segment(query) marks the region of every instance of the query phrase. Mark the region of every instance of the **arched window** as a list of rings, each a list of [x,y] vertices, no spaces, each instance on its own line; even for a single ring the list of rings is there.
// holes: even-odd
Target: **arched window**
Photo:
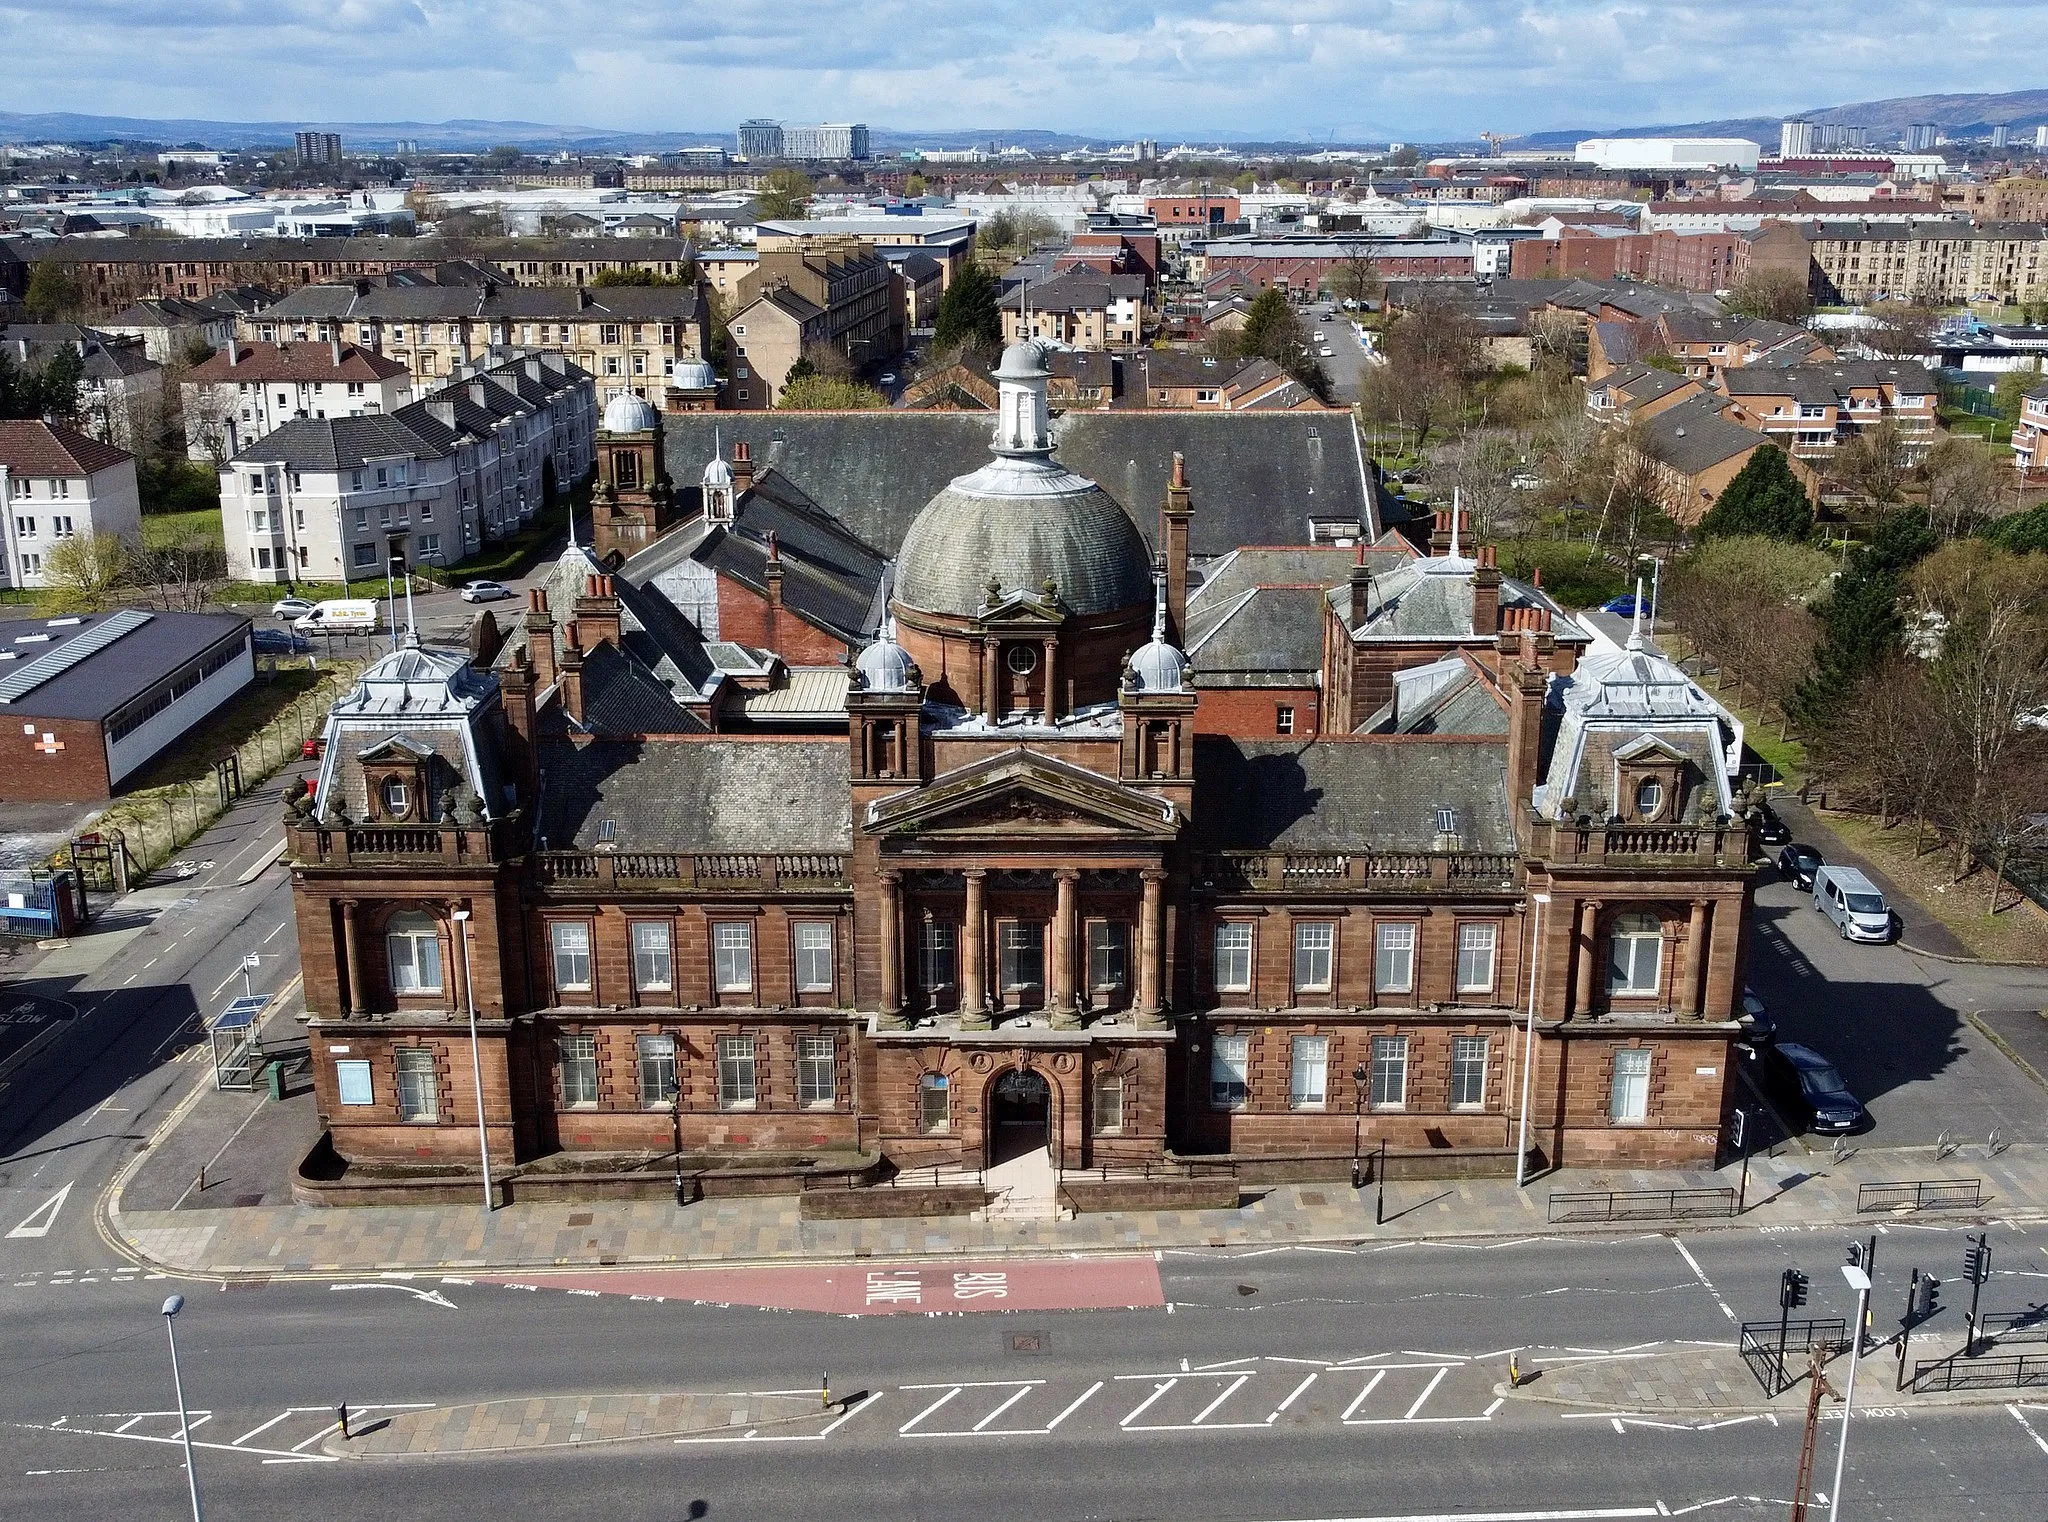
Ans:
[[[443,988],[438,923],[433,917],[419,911],[396,914],[388,921],[386,931],[387,954],[393,993],[401,995],[439,993]]]
[[[946,1132],[950,1127],[948,1078],[943,1074],[926,1073],[920,1078],[919,1130],[926,1133]]]
[[[1654,995],[1658,992],[1662,952],[1662,925],[1657,915],[1649,912],[1631,912],[1617,916],[1612,924],[1611,935],[1609,993],[1615,995],[1639,996]]]

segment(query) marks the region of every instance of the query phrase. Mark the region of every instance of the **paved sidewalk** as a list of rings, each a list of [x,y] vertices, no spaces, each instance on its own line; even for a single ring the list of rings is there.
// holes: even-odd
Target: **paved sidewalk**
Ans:
[[[1342,1180],[1249,1191],[1238,1210],[1099,1213],[1065,1221],[971,1221],[965,1218],[804,1221],[795,1196],[702,1201],[681,1210],[665,1201],[511,1205],[485,1217],[470,1206],[330,1208],[268,1205],[200,1212],[129,1209],[116,1190],[107,1224],[130,1253],[159,1267],[208,1277],[718,1263],[729,1266],[790,1260],[990,1256],[1442,1237],[1523,1237],[1542,1234],[1639,1232],[1669,1228],[1666,1218],[1550,1223],[1547,1197],[1554,1191],[1735,1188],[1739,1167],[1718,1171],[1585,1170],[1546,1176],[1519,1193],[1508,1179],[1389,1183],[1383,1223],[1375,1224],[1376,1191],[1353,1192]],[[1752,1159],[1744,1227],[1806,1228],[1829,1223],[1868,1226],[1891,1216],[1857,1214],[1857,1188],[1865,1182],[1981,1178],[1987,1203],[1980,1211],[1928,1211],[1914,1219],[1947,1222],[2048,1219],[2048,1146],[2015,1146],[1994,1156],[1975,1143],[1938,1160],[1931,1149],[1846,1151],[1843,1162],[1793,1149]],[[1688,1232],[1735,1224],[1724,1216],[1683,1221]]]
[[[358,1458],[428,1457],[668,1438],[711,1432],[746,1434],[765,1426],[778,1426],[841,1413],[825,1406],[819,1395],[747,1394],[722,1395],[659,1393],[522,1398],[358,1416],[347,1440],[336,1430],[321,1444],[326,1454]]]
[[[1787,1349],[1786,1372],[1794,1381],[1789,1389],[1772,1397],[1733,1344],[1668,1346],[1651,1350],[1549,1360],[1530,1354],[1518,1389],[1499,1384],[1497,1393],[1529,1402],[1587,1408],[1588,1413],[1712,1419],[1759,1412],[1802,1420],[1810,1395],[1808,1354],[1801,1348]],[[1857,1383],[1857,1410],[1875,1407],[1908,1408],[2008,1403],[2019,1393],[2011,1386],[1938,1393],[1898,1390],[1896,1340],[1888,1339],[1864,1351]],[[1913,1337],[1908,1348],[1908,1374],[1915,1364],[1960,1357],[1960,1338],[1924,1334]],[[1831,1394],[1823,1397],[1825,1408],[1839,1409],[1850,1363],[1845,1347],[1825,1366]],[[1991,1349],[1987,1358],[2005,1350]]]

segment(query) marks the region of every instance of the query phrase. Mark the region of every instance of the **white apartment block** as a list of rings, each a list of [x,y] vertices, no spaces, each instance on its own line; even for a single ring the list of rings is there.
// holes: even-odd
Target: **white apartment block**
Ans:
[[[566,493],[593,468],[597,406],[593,378],[557,354],[514,354],[466,371],[436,391],[391,412],[294,419],[241,449],[221,470],[223,523],[230,573],[241,580],[278,584],[382,577],[389,563],[450,567],[534,518],[549,487]]]
[[[181,387],[188,457],[220,464],[234,457],[245,443],[256,441],[288,421],[362,416],[396,411],[412,399],[412,382],[406,366],[381,354],[337,341],[276,344],[233,341],[191,371]]]
[[[46,585],[46,559],[54,546],[76,536],[111,533],[126,539],[133,550],[141,545],[141,513],[133,456],[117,447],[64,426],[26,420],[0,422],[0,503],[4,503],[5,585],[34,588]]]

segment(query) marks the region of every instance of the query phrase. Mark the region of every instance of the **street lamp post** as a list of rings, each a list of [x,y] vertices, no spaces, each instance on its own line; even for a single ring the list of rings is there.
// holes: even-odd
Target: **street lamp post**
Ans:
[[[459,927],[475,1096],[478,1113],[477,1118],[483,1182],[483,1200],[487,1216],[494,1210],[489,1160],[484,1091],[481,1079],[480,1049],[469,940],[470,909],[457,907],[450,916]]]
[[[204,1522],[190,1436],[190,1424],[183,1392],[175,1339],[174,1318],[185,1306],[184,1296],[173,1294],[164,1301],[161,1311],[166,1323],[180,1424],[180,1436],[183,1447],[193,1522]]]
[[[1858,1299],[1850,1367],[1843,1399],[1842,1429],[1830,1498],[1830,1522],[1839,1522],[1841,1496],[1857,1372],[1863,1345],[1863,1329],[1867,1318],[1871,1281],[1864,1269],[1854,1264],[1843,1264],[1842,1273],[1851,1288],[1857,1291]]]
[[[1550,895],[1542,892],[1531,895],[1534,906],[1532,921],[1532,954],[1525,1039],[1522,1054],[1522,1079],[1516,1181],[1518,1190],[1526,1185],[1526,1163],[1529,1144],[1529,1118],[1535,1057],[1534,1042],[1542,947],[1541,926],[1543,907],[1550,902]]]
[[[1355,1191],[1362,1188],[1362,1117],[1368,1078],[1368,1071],[1364,1063],[1356,1066],[1352,1075],[1355,1087],[1354,1151],[1352,1167],[1352,1186]]]

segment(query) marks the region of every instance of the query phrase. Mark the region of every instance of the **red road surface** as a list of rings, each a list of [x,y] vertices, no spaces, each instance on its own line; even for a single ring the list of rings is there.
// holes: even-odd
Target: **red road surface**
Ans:
[[[693,1268],[485,1277],[480,1282],[849,1315],[1160,1307],[1164,1302],[1157,1267],[1151,1256],[1011,1260],[988,1262],[873,1263],[721,1269]]]

